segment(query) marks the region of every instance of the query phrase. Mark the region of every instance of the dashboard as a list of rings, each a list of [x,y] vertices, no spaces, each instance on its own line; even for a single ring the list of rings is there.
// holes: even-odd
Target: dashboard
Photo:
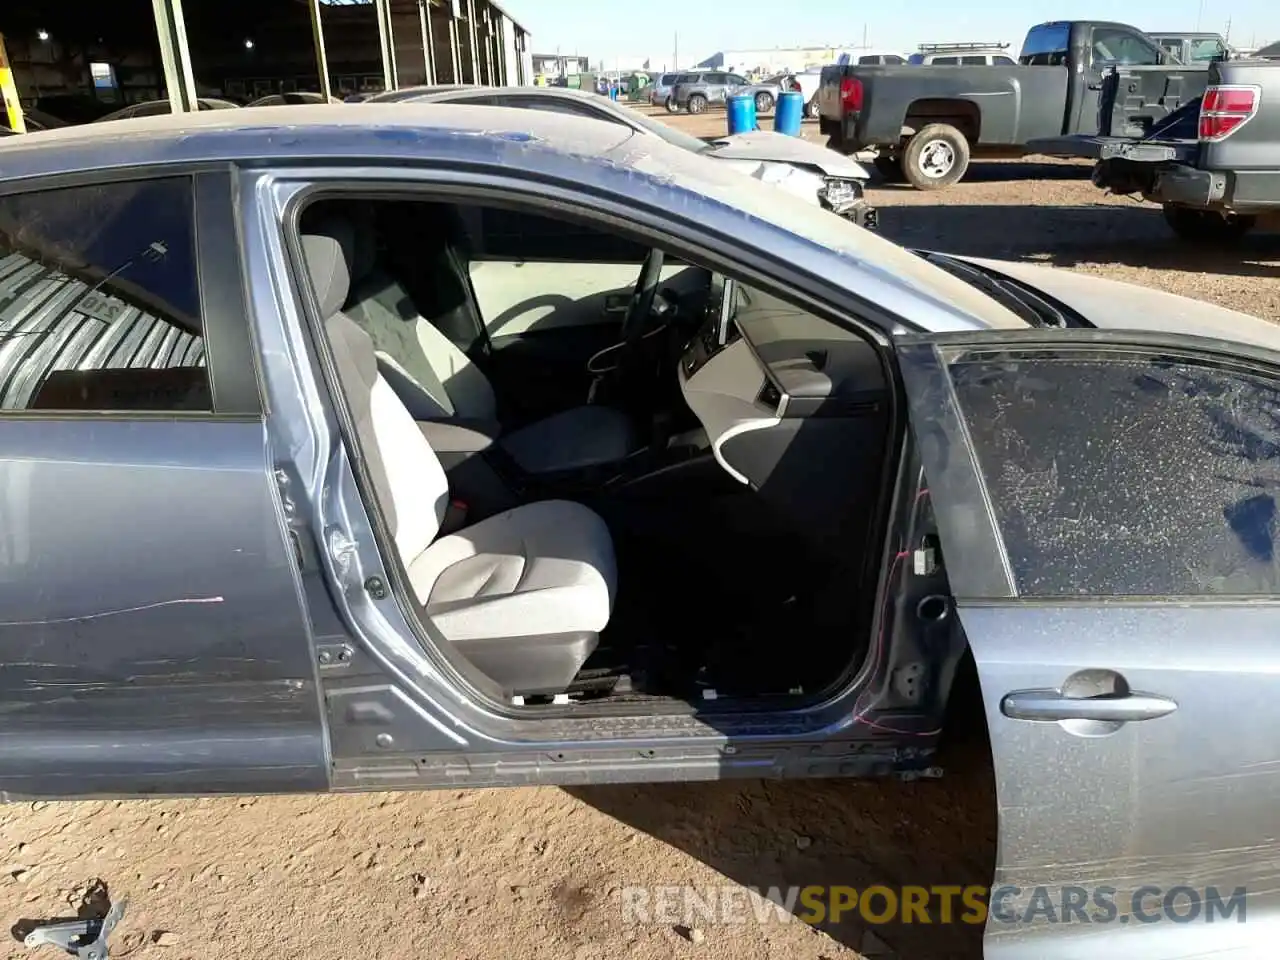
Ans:
[[[683,399],[706,431],[717,463],[736,480],[758,492],[798,520],[822,527],[848,506],[847,501],[865,486],[870,497],[878,490],[891,417],[891,388],[881,353],[871,341],[772,296],[716,274],[701,325],[686,346],[677,369]]]

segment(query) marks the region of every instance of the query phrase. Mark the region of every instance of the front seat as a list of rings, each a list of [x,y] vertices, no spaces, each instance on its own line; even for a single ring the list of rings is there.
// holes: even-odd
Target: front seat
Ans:
[[[371,337],[341,311],[349,293],[354,228],[349,221],[331,217],[302,236],[304,256],[335,359],[338,375],[377,497],[414,594],[433,624],[458,652],[510,694],[555,694],[566,690],[594,648],[612,612],[617,578],[613,544],[603,519],[580,503],[550,500],[524,505],[437,539],[450,498],[445,473],[416,421],[379,372]]]
[[[376,263],[376,239],[367,217],[353,222],[354,236],[352,291],[346,313],[372,337],[381,373],[417,420],[455,420],[471,423],[491,435],[523,471],[534,475],[581,469],[621,461],[640,447],[632,420],[622,411],[599,405],[580,405],[508,432],[501,428],[494,390],[482,371],[429,319],[421,315],[413,297],[398,280]],[[434,255],[432,283],[439,288],[442,309],[476,311],[458,259],[447,247]],[[467,321],[473,326],[480,321],[477,315]]]

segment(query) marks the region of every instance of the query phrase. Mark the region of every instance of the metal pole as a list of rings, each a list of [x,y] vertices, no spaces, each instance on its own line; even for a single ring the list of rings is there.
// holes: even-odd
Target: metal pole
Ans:
[[[13,72],[8,59],[2,34],[0,34],[0,99],[7,114],[9,127],[13,132],[21,134],[26,132],[24,113],[13,76]]]
[[[426,73],[425,84],[430,85],[436,84],[436,77],[434,43],[431,21],[432,17],[430,0],[418,0],[419,14]]]
[[[462,83],[460,41],[460,36],[458,28],[458,23],[461,17],[460,0],[450,0],[449,38],[451,58],[451,83]]]
[[[484,48],[485,70],[487,81],[490,86],[495,86],[493,51],[494,33],[491,13],[486,3],[484,10]]]
[[[480,66],[478,46],[478,35],[476,27],[476,13],[475,0],[467,0],[467,13],[472,83],[480,84]]]
[[[198,110],[198,103],[182,9],[181,0],[153,0],[153,8],[169,101],[173,112],[185,112]]]
[[[321,92],[327,102],[332,96],[321,15],[320,0],[309,0],[309,4],[317,69],[319,77]]]
[[[389,0],[374,0],[375,12],[377,17],[385,90],[392,90],[398,89],[398,81],[394,49],[394,43],[389,12]]]

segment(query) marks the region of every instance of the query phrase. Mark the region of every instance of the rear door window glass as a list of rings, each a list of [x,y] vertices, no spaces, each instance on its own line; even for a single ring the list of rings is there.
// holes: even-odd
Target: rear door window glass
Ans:
[[[193,188],[189,177],[175,177],[30,192],[0,198],[0,410],[40,409],[85,410],[211,410],[195,251]]]
[[[962,57],[960,61],[962,65],[987,65],[989,59],[984,55],[972,55]]]

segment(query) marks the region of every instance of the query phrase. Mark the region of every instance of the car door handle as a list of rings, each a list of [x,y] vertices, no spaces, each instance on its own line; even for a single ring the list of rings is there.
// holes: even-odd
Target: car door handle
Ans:
[[[1056,721],[1077,719],[1084,720],[1127,722],[1153,719],[1165,716],[1177,709],[1177,703],[1169,698],[1153,694],[1134,692],[1122,695],[1106,695],[1091,697],[1070,697],[1052,689],[1035,689],[1007,693],[1001,702],[1001,712],[1009,718],[1023,720]]]

